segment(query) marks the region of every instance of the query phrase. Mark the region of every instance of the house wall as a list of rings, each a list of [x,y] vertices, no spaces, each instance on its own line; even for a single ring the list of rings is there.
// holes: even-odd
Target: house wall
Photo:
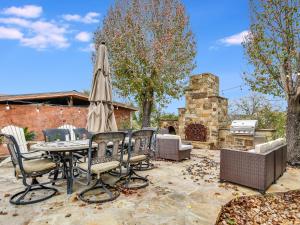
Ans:
[[[36,140],[43,140],[42,130],[48,128],[56,128],[64,124],[68,124],[73,125],[76,127],[86,127],[88,109],[85,107],[79,107],[71,106],[73,107],[63,106],[39,106],[39,111],[37,111],[37,105],[10,105],[10,110],[6,110],[6,105],[1,103],[0,108],[0,129],[8,125],[15,125],[21,127],[28,127],[30,131],[34,131],[37,135]],[[115,108],[115,115],[118,128],[130,127],[130,122],[131,110],[120,107]]]

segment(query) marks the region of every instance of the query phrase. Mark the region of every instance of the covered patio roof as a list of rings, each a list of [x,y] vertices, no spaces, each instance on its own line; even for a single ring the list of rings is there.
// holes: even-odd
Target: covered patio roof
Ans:
[[[84,93],[74,90],[72,91],[57,92],[35,93],[26,94],[6,95],[0,95],[0,104],[7,103],[7,102],[11,104],[28,104],[32,103],[51,104],[63,105],[76,106],[88,106],[89,104],[88,96]],[[116,107],[123,108],[134,111],[138,111],[138,108],[127,104],[117,102],[113,102],[114,106]]]

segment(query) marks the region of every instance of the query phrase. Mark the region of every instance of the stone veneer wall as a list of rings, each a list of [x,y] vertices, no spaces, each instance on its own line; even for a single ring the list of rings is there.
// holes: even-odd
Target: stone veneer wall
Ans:
[[[274,129],[257,129],[255,132],[255,136],[249,135],[235,135],[230,133],[230,129],[228,128],[221,128],[219,131],[219,148],[226,148],[243,149],[243,150],[255,148],[253,147],[257,144],[258,144],[269,141],[273,139],[273,136],[276,130]]]
[[[228,108],[228,100],[225,98],[219,96],[219,78],[213,74],[207,73],[203,73],[205,74],[191,76],[189,86],[186,90],[185,94],[186,98],[186,108],[178,108],[179,116],[179,124],[178,131],[179,129],[179,134],[184,140],[185,136],[185,126],[191,123],[200,123],[205,126],[208,130],[208,134],[207,141],[213,143],[216,147],[218,144],[219,129],[227,126],[228,120],[227,114]]]

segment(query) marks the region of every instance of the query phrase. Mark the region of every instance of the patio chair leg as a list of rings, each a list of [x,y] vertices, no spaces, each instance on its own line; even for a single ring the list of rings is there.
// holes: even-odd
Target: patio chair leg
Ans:
[[[55,183],[58,177],[59,172],[57,169],[55,172],[54,170],[54,175],[52,185],[55,185]]]
[[[135,170],[141,171],[150,170],[154,168],[154,164],[150,162],[150,160],[148,160],[148,161],[139,163],[136,167],[135,165]]]
[[[120,195],[120,191],[117,189],[109,185],[104,183],[101,178],[99,178],[96,183],[89,188],[85,190],[78,194],[79,199],[80,199],[85,202],[90,203],[102,203],[115,200]],[[101,189],[104,191],[101,193],[105,193],[110,197],[99,200],[91,200],[85,197],[85,194],[93,190],[97,190],[95,189]]]
[[[145,187],[149,185],[149,180],[145,177],[143,177],[137,174],[133,169],[134,168],[130,168],[129,173],[125,178],[124,176],[125,180],[124,187],[128,189],[140,189]],[[144,182],[140,185],[134,186],[130,186],[130,183],[135,180],[139,180]]]
[[[25,190],[17,193],[13,195],[10,199],[10,203],[16,205],[23,205],[32,204],[46,200],[52,197],[56,194],[58,190],[54,188],[44,186],[40,184],[39,183],[36,178],[33,178],[32,180],[32,184],[28,186],[27,186]],[[37,190],[49,190],[51,191],[50,194],[49,194],[44,197],[35,200],[31,200],[30,197],[28,201],[24,200],[25,197],[28,193],[36,191]]]

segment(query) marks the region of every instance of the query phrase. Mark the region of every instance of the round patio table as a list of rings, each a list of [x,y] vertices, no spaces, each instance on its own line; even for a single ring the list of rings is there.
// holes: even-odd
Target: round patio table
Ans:
[[[47,142],[43,142],[35,144],[31,146],[31,149],[37,151],[41,151],[48,152],[53,154],[56,153],[60,155],[61,156],[65,166],[64,168],[67,181],[67,194],[72,194],[73,190],[73,153],[89,149],[89,141],[88,139],[86,140],[65,141]],[[96,148],[97,147],[97,143],[93,143],[91,147]]]

